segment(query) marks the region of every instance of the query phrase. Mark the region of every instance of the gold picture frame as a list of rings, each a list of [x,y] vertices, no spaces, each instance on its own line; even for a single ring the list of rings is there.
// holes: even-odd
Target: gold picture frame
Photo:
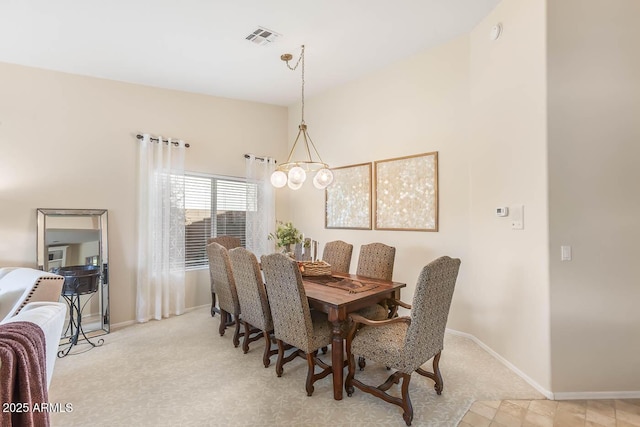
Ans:
[[[375,161],[375,216],[375,230],[421,231],[438,232],[438,151],[378,161]]]
[[[333,182],[325,189],[325,229],[354,229],[371,230],[372,226],[371,200],[372,188],[372,163],[363,163],[335,168],[331,169],[334,176]]]

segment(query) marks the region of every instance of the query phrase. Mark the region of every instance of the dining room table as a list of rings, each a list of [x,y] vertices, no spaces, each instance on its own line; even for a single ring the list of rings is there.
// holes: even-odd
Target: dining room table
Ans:
[[[335,273],[325,276],[303,276],[303,283],[310,306],[314,309],[327,314],[332,326],[332,360],[333,392],[335,401],[343,399],[344,373],[344,353],[343,342],[345,338],[345,326],[348,320],[348,315],[361,309],[383,301],[388,298],[400,299],[400,288],[406,287],[405,283],[370,278],[351,274]]]

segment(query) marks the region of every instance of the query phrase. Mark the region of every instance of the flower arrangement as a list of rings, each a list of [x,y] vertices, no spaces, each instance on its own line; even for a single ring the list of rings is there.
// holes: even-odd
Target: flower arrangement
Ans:
[[[291,245],[294,245],[298,243],[302,243],[304,239],[302,234],[297,228],[293,226],[292,222],[285,222],[277,221],[277,228],[275,233],[270,233],[268,237],[269,240],[274,240],[278,248],[285,248],[289,253],[291,249]]]

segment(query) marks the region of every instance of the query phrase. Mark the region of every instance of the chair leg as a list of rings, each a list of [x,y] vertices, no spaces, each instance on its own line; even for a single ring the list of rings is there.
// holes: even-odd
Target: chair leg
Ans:
[[[219,332],[220,336],[224,336],[225,330],[227,325],[227,321],[228,313],[225,311],[221,309],[220,312],[220,321]]]
[[[263,331],[263,335],[265,342],[265,347],[263,355],[263,363],[265,368],[269,367],[271,360],[270,362],[270,357],[273,355],[278,354],[278,350],[277,349],[273,350],[271,348],[271,336],[269,332],[267,331]]]
[[[409,374],[402,374],[403,381],[402,382],[402,407],[404,411],[403,418],[407,426],[410,426],[413,418],[413,410],[409,394],[409,386],[411,375]]]
[[[243,353],[246,354],[249,350],[250,334],[251,328],[249,324],[247,322],[243,321],[242,323],[244,327],[243,343],[242,345]]]
[[[313,376],[315,368],[315,354],[317,354],[317,349],[316,352],[307,354],[306,358],[307,358],[308,369],[306,381],[306,388],[307,396],[311,396],[314,390],[313,383]]]
[[[350,353],[350,348],[348,348],[347,351],[348,373],[345,382],[345,390],[347,393],[347,397],[351,397],[354,391],[353,381],[355,373],[355,359],[354,355]],[[348,347],[350,347],[350,342],[347,343]]]
[[[333,372],[332,367],[323,362],[322,360],[316,357],[317,353],[317,350],[311,353],[307,353],[306,356],[308,367],[306,382],[306,386],[307,396],[312,396],[314,389],[313,385],[316,381],[325,377]],[[319,373],[315,375],[315,366],[317,365],[323,370]]]
[[[434,372],[429,372],[421,368],[417,368],[416,372],[423,376],[427,377],[431,379],[435,382],[434,388],[437,394],[441,395],[444,385],[442,376],[439,367],[439,362],[441,355],[441,351],[434,356],[433,361],[433,366]]]
[[[233,343],[234,347],[238,347],[240,343],[239,339],[240,333],[240,325],[241,321],[238,314],[234,314],[235,322],[235,327],[233,339]]]
[[[215,306],[216,302],[216,295],[212,290],[211,294],[212,296],[211,315],[213,317],[214,317],[216,313],[216,311],[218,311]]]
[[[280,340],[275,340],[277,341],[278,351],[278,355],[276,365],[276,373],[278,377],[281,377],[283,372],[284,358],[284,343]]]

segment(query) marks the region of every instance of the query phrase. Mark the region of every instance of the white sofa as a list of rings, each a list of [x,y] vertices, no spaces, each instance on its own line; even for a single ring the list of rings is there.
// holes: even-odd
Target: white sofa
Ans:
[[[44,331],[46,346],[46,358],[47,388],[50,385],[67,308],[66,304],[58,302],[64,281],[63,277],[42,271],[29,268],[0,268],[0,324],[25,321],[37,324]]]

